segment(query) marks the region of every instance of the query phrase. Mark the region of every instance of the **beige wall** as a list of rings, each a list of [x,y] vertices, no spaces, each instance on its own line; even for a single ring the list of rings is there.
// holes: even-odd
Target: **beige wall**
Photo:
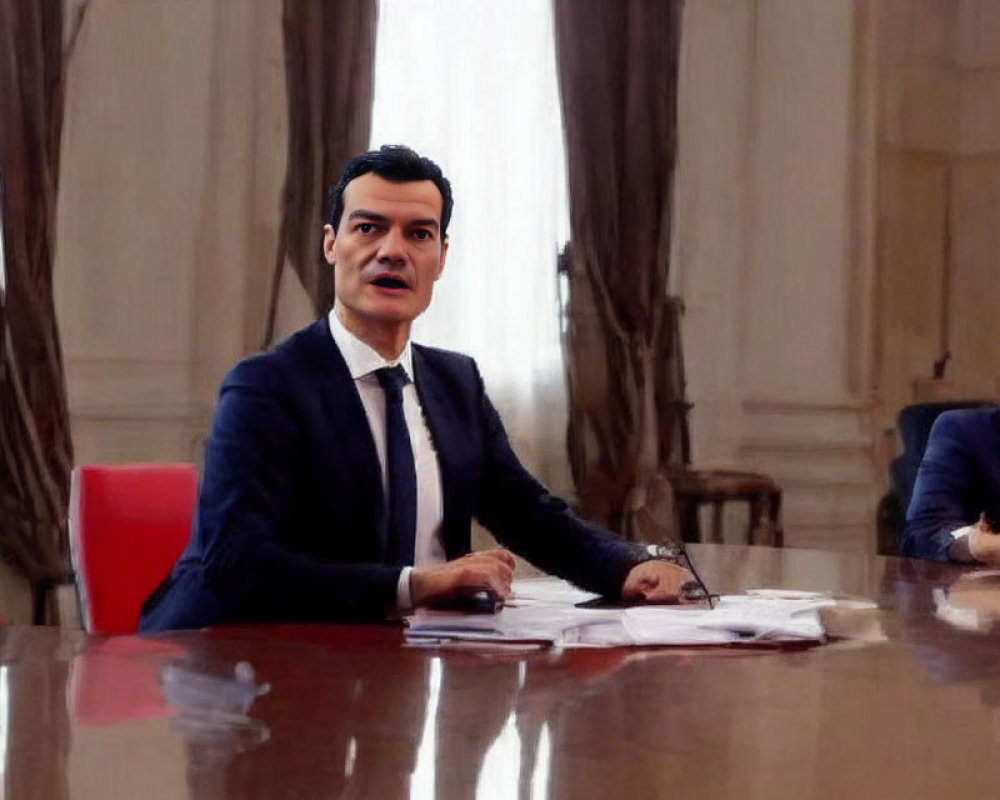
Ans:
[[[956,2],[895,2],[881,4],[879,46],[881,77],[878,155],[880,180],[879,203],[879,348],[874,367],[876,386],[888,412],[920,396],[977,397],[994,396],[1000,368],[1000,339],[987,329],[1000,301],[995,255],[1000,246],[1000,4],[987,0],[960,0]],[[953,354],[943,385],[927,386],[934,361],[947,349]]]
[[[198,461],[221,375],[240,357],[258,348],[276,243],[278,206],[285,166],[286,115],[280,3],[269,0],[199,0],[195,2],[125,2],[121,0],[89,0],[69,66],[62,150],[55,272],[56,305],[64,353],[76,463]],[[31,604],[26,583],[0,563],[0,611],[8,622],[31,622]],[[277,324],[278,335],[291,331],[313,317],[295,273],[286,269]],[[72,593],[61,593],[60,602],[72,603]]]
[[[950,393],[991,393],[1000,367],[1000,339],[988,330],[1000,297],[992,261],[1000,241],[1000,3],[983,0],[701,0],[686,3],[683,41],[674,287],[687,303],[684,331],[696,459],[699,466],[740,466],[767,471],[784,484],[788,544],[872,549],[874,504],[885,480],[882,429],[914,395],[913,379],[927,375],[946,331],[953,354]],[[149,3],[91,0],[70,68],[64,136],[56,285],[78,462],[197,460],[219,379],[232,362],[257,347],[275,240],[286,131],[280,4],[266,0]],[[287,285],[282,330],[290,330],[310,316],[294,279]]]
[[[264,0],[176,2],[124,2],[120,0],[89,0],[68,69],[54,273],[57,312],[64,353],[76,463],[198,460],[218,381],[235,360],[258,347],[276,238],[277,212],[284,171],[286,126],[280,3]],[[30,622],[30,599],[23,581],[0,564],[0,608],[8,621]],[[311,317],[296,279],[290,276],[280,328],[288,330]]]
[[[234,360],[258,347],[275,245],[279,194],[284,174],[285,120],[284,76],[279,5],[268,0],[136,3],[90,0],[69,71],[55,269],[57,309],[64,348],[77,462],[197,460],[219,380]]]
[[[685,327],[696,458],[703,465],[739,465],[769,472],[784,484],[788,543],[869,550],[874,547],[874,504],[886,481],[886,461],[894,444],[885,435],[901,406],[927,398],[995,397],[1000,366],[1000,339],[988,330],[1000,299],[994,255],[1000,248],[1000,6],[989,0],[746,0],[687,3],[681,98],[675,280],[689,307]],[[946,382],[930,382],[933,364],[946,347],[953,352]]]
[[[791,545],[868,549],[874,544],[873,510],[878,492],[866,367],[871,349],[872,240],[873,146],[871,15],[866,4],[820,0],[757,0],[753,2],[710,1],[687,4],[681,80],[675,279],[688,308],[684,331],[697,466],[737,466],[767,472],[779,480],[785,491],[786,541]]]

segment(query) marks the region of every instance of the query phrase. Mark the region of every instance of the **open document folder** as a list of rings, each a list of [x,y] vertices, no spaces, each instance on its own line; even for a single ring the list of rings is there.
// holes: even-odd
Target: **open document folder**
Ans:
[[[511,600],[497,613],[467,613],[421,609],[408,620],[407,638],[415,643],[476,640],[503,643],[534,643],[566,646],[689,645],[822,641],[824,634],[818,612],[821,607],[836,603],[830,596],[810,593],[755,593],[720,597],[714,609],[698,605],[660,605],[623,608],[582,608],[577,605],[597,597],[554,577],[514,581]]]

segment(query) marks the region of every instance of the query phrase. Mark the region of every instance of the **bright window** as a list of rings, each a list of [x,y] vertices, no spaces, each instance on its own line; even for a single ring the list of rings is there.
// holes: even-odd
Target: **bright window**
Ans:
[[[415,341],[467,352],[477,359],[491,394],[527,461],[538,455],[530,452],[546,436],[562,452],[564,396],[558,329],[556,254],[569,235],[564,148],[556,73],[552,13],[549,0],[505,0],[501,3],[460,0],[381,0],[378,31],[372,145],[403,143],[438,162],[453,185],[455,200],[448,259],[430,308],[414,327]]]

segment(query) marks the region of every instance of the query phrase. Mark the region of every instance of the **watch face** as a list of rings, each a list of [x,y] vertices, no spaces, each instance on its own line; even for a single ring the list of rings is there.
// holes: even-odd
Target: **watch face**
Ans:
[[[664,543],[662,544],[650,546],[649,550],[652,555],[657,558],[670,561],[675,563],[679,562],[682,557],[682,552],[680,547],[673,543]]]
[[[710,596],[702,585],[695,580],[690,580],[681,585],[681,597],[684,601],[689,602],[707,601],[710,600]]]

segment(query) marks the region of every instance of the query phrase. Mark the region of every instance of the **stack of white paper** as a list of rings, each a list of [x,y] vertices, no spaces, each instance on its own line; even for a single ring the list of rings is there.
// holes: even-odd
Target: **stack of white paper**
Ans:
[[[696,645],[767,641],[821,640],[824,634],[817,610],[836,601],[823,595],[776,596],[770,593],[721,597],[713,610],[698,606],[638,606],[626,609],[578,608],[577,603],[595,597],[557,579],[547,578],[515,582],[511,601],[495,615],[421,610],[410,618],[407,636],[415,642],[465,640],[505,642],[540,642],[563,646]]]
[[[420,610],[410,619],[407,635],[411,637],[492,639],[502,641],[542,641],[552,643],[561,643],[569,632],[604,623],[621,626],[621,610],[603,610],[581,609],[569,604],[532,602],[526,605],[508,605],[495,614],[486,614]]]
[[[685,638],[694,644],[701,637],[707,642],[717,635],[718,641],[769,640],[802,639],[815,640],[823,638],[823,630],[818,614],[819,607],[835,604],[832,599],[797,600],[769,599],[752,596],[725,596],[720,598],[713,609],[672,609],[668,607],[635,607],[625,611],[623,624],[637,643],[666,644]]]

